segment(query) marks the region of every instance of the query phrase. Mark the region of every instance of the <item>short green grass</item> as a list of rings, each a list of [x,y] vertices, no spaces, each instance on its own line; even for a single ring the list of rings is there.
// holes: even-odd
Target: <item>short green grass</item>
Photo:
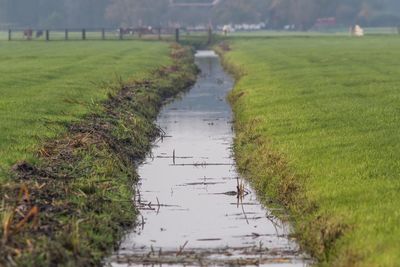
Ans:
[[[33,154],[43,138],[53,137],[62,132],[66,123],[77,120],[87,113],[93,103],[106,99],[108,91],[104,83],[126,79],[130,77],[141,78],[151,70],[170,63],[168,44],[157,42],[123,41],[119,42],[83,41],[77,42],[0,42],[0,180],[4,178],[9,167],[17,161],[24,160],[34,160]]]
[[[0,31],[0,41],[3,41],[8,39],[8,35],[6,31]]]
[[[339,36],[349,36],[349,27],[337,27],[333,28],[319,31],[315,30],[303,31],[293,31],[279,30],[281,31],[273,30],[267,30],[251,31],[247,32],[245,31],[241,31],[233,32],[228,34],[229,37],[306,37]],[[399,33],[397,27],[372,27],[370,28],[363,28],[365,35],[398,35]]]
[[[232,39],[232,51],[226,54],[226,63],[235,65],[244,75],[237,84],[234,94],[239,99],[234,105],[238,125],[245,124],[252,128],[274,152],[285,156],[290,166],[301,176],[306,178],[303,192],[308,200],[317,204],[317,212],[298,216],[299,222],[309,220],[318,222],[318,216],[328,216],[339,224],[347,225],[345,235],[336,242],[327,259],[328,265],[337,266],[397,266],[400,260],[400,200],[399,196],[400,188],[400,38],[395,36],[375,37],[361,38],[335,37],[240,39]],[[237,152],[255,153],[254,143],[237,148]],[[253,172],[262,174],[266,170],[253,170]],[[270,188],[265,191],[279,193]]]

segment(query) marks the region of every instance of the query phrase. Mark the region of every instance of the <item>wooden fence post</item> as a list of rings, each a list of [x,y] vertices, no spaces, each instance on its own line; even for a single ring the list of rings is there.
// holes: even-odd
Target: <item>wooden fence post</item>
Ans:
[[[82,40],[86,40],[86,30],[84,29],[82,29]]]
[[[69,33],[68,29],[65,29],[65,40],[68,40],[69,38]]]
[[[176,28],[175,33],[175,40],[178,44],[180,40],[180,32],[179,28]]]
[[[120,28],[119,33],[119,39],[122,40],[123,40],[123,30],[124,29]]]
[[[45,35],[46,39],[46,41],[49,41],[50,39],[50,32],[51,31],[47,30],[45,32],[46,37]]]
[[[102,30],[101,34],[102,40],[105,40],[105,30],[103,27]]]
[[[12,39],[12,31],[10,28],[8,31],[8,41],[11,41]]]
[[[208,32],[208,44],[209,46],[212,42],[213,36],[212,37],[213,32],[212,34],[212,29],[213,28],[209,27]]]

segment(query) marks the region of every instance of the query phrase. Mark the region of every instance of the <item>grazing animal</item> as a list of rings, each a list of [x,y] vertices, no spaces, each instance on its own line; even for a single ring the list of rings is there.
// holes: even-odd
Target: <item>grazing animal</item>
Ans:
[[[350,28],[351,34],[351,36],[361,37],[364,36],[364,29],[362,29],[359,25],[355,25],[355,26]]]
[[[230,25],[224,25],[222,29],[224,35],[227,36],[232,30]]]
[[[151,27],[141,27],[139,28],[121,28],[117,30],[117,33],[123,35],[129,35],[133,36],[135,33],[135,32],[137,33],[139,37],[146,34],[154,34],[153,28]]]
[[[26,29],[25,31],[24,29],[23,35],[25,39],[30,40],[32,39],[33,31],[32,29]]]
[[[37,30],[36,33],[36,38],[39,38],[43,36],[43,30]]]

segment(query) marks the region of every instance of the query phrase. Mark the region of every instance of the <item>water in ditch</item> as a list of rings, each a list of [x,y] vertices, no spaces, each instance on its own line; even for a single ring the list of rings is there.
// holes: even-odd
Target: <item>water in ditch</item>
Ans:
[[[232,127],[232,111],[226,100],[226,96],[233,86],[233,80],[223,69],[217,56],[211,51],[199,51],[196,56],[196,62],[201,70],[197,83],[191,90],[179,99],[165,106],[158,119],[158,124],[165,132],[165,136],[156,142],[151,154],[139,169],[141,179],[137,189],[135,202],[140,211],[136,228],[127,234],[117,252],[106,263],[114,267],[127,266],[158,265],[192,266],[245,265],[278,266],[308,266],[309,262],[306,256],[300,252],[294,240],[289,237],[290,227],[272,215],[271,211],[261,205],[253,189],[237,172],[232,152],[234,133]]]

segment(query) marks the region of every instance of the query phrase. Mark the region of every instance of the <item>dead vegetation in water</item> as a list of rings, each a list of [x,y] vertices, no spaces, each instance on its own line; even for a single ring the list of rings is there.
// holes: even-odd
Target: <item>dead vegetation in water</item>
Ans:
[[[186,246],[182,246],[176,251],[164,251],[152,248],[148,250],[139,252],[136,254],[121,255],[113,257],[113,262],[130,266],[135,266],[136,264],[145,265],[158,265],[163,264],[170,265],[174,264],[196,266],[250,266],[252,265],[257,266],[265,264],[273,264],[292,263],[297,258],[303,255],[282,249],[269,249],[261,244],[259,246],[231,248],[227,247],[218,249],[184,249]]]
[[[196,71],[190,51],[180,47],[173,47],[171,54],[174,64],[157,70],[147,79],[126,84],[121,82],[110,94],[110,98],[101,105],[95,106],[92,112],[80,122],[70,125],[66,134],[55,139],[46,141],[37,153],[39,161],[35,163],[23,162],[17,163],[10,172],[11,177],[8,182],[0,185],[0,209],[1,219],[0,266],[89,266],[98,265],[105,254],[116,245],[125,228],[133,222],[134,209],[131,202],[133,184],[137,176],[133,167],[151,147],[151,141],[161,132],[153,122],[164,100],[177,94],[194,83]]]

